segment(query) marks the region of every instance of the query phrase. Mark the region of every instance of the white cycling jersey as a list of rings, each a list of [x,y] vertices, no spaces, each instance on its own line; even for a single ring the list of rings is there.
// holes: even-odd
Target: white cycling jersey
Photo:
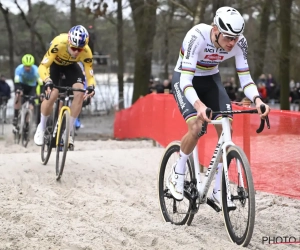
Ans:
[[[219,72],[218,65],[223,61],[231,57],[235,57],[236,68],[242,88],[246,96],[252,101],[255,96],[259,96],[258,90],[251,77],[247,60],[247,50],[248,48],[246,38],[242,35],[239,36],[238,40],[230,52],[226,52],[223,48],[216,48],[211,40],[211,34],[212,26],[205,24],[198,24],[188,31],[184,39],[179,53],[179,57],[176,66],[174,70],[181,73],[180,80],[180,87],[186,97],[191,104],[194,105],[195,101],[199,99],[193,86],[192,81],[194,76],[206,76],[215,74]]]

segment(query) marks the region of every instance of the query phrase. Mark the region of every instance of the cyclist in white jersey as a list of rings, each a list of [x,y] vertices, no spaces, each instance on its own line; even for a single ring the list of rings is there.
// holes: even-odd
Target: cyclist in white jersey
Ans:
[[[177,103],[181,113],[186,121],[188,127],[188,131],[181,140],[180,156],[177,162],[173,167],[168,180],[168,185],[172,194],[176,200],[183,200],[183,188],[186,166],[186,161],[196,145],[203,121],[210,121],[210,119],[217,119],[222,117],[207,117],[205,112],[207,107],[215,111],[221,110],[222,111],[231,110],[231,102],[221,81],[218,67],[219,63],[231,57],[235,57],[236,68],[244,94],[256,105],[261,118],[265,118],[270,111],[269,106],[263,103],[260,97],[256,86],[250,75],[247,59],[247,43],[246,38],[242,35],[245,25],[244,19],[236,9],[229,7],[222,7],[217,10],[212,25],[202,24],[196,25],[188,31],[184,39],[179,53],[179,57],[173,74],[172,83],[172,89]],[[219,163],[216,177],[215,186],[211,197],[214,202],[220,205],[220,191],[222,168],[222,163]],[[221,125],[215,125],[218,136],[220,136],[222,129]],[[266,111],[262,114],[260,108],[261,103],[266,106]]]

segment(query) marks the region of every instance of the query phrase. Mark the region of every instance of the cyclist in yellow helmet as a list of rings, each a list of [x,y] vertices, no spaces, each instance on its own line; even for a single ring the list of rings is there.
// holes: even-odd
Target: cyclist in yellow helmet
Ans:
[[[13,126],[15,127],[17,125],[18,121],[18,117],[19,111],[21,107],[21,103],[20,99],[21,95],[25,95],[34,96],[36,95],[36,89],[37,83],[42,85],[42,81],[39,75],[38,70],[38,66],[34,65],[35,61],[34,57],[30,54],[25,54],[22,58],[22,64],[19,65],[15,70],[14,82],[15,86],[15,92],[14,113]],[[30,101],[30,107],[33,111],[34,103],[35,105],[34,100]]]

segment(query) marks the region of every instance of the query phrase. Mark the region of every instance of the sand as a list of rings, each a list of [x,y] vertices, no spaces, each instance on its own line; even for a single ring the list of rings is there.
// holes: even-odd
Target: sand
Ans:
[[[64,249],[76,250],[121,249],[241,249],[229,240],[223,221],[222,213],[217,213],[207,205],[202,205],[191,226],[176,226],[163,221],[158,203],[157,192],[157,171],[164,148],[153,146],[151,141],[116,141],[112,140],[98,141],[76,141],[75,152],[68,152],[65,170],[60,182],[55,181],[55,151],[53,151],[49,163],[45,166],[40,163],[40,148],[30,143],[27,149],[13,144],[11,140],[1,140],[0,145],[1,150],[0,159],[0,249]],[[263,237],[295,236],[299,242],[300,234],[300,201],[261,192],[256,193],[256,221],[253,236],[248,249],[299,249],[299,244],[288,244],[270,245],[261,243]]]

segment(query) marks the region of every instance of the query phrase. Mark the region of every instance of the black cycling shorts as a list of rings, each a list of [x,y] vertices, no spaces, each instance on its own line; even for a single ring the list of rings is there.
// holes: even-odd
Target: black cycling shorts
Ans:
[[[232,111],[231,101],[221,81],[221,78],[219,73],[216,74],[207,76],[194,76],[192,83],[195,90],[199,98],[206,106],[210,108],[214,111]],[[180,88],[180,77],[181,73],[175,71],[173,74],[172,83],[172,91],[178,106],[182,115],[186,121],[193,117],[197,116],[197,112],[193,106],[186,98]],[[216,119],[222,116],[220,115],[214,115],[211,119]],[[230,114],[229,117],[233,117]]]
[[[25,84],[19,83],[15,83],[15,93],[18,89],[21,90],[22,90],[23,94],[26,95],[31,96],[35,96],[36,94],[36,86],[30,86]],[[30,104],[35,105],[35,101],[33,100],[29,100]],[[23,97],[22,99],[22,105],[24,102]]]
[[[65,66],[59,65],[55,63],[52,63],[50,67],[50,77],[54,84],[55,85],[72,87],[74,83],[80,83],[84,84],[84,76],[82,71],[80,67],[77,63],[69,64],[71,65]]]

